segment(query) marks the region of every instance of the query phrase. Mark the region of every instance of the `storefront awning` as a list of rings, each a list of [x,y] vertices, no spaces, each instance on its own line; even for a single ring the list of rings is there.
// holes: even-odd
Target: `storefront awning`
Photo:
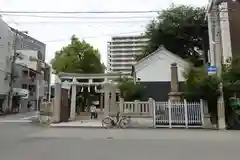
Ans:
[[[29,91],[27,89],[17,88],[13,88],[13,96],[19,96],[24,99],[27,99],[29,94]]]

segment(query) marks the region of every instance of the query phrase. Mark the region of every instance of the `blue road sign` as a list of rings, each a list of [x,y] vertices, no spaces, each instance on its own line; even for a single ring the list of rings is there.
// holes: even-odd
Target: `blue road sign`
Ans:
[[[217,67],[215,66],[208,66],[208,74],[215,74],[217,71]]]

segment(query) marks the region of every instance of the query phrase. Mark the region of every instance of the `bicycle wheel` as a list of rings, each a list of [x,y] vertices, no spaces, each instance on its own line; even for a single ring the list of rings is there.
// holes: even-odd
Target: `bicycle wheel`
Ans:
[[[130,124],[131,119],[128,117],[122,117],[122,118],[119,123],[119,126],[122,128],[127,128]]]
[[[102,127],[106,128],[104,129],[111,128],[113,126],[113,122],[112,118],[108,117],[107,117],[103,119],[102,122]]]

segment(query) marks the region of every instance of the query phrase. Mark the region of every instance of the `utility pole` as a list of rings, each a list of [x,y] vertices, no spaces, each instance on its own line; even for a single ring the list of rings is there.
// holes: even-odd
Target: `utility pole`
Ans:
[[[214,0],[213,3],[213,9],[215,9],[216,16],[215,31],[215,54],[217,70],[217,74],[220,79],[222,79],[222,69],[223,59],[222,47],[221,30],[221,23],[220,14],[221,10],[219,10],[219,6],[223,3],[228,3],[226,2],[232,1],[239,4],[240,0]],[[224,101],[223,88],[223,84],[222,80],[219,87],[220,95],[218,99],[218,104],[217,108],[218,114],[218,128],[221,129],[226,129],[225,116],[225,108]]]
[[[7,107],[9,112],[11,113],[12,111],[12,98],[13,88],[13,84],[15,76],[15,64],[16,60],[19,56],[20,55],[16,52],[17,48],[17,41],[19,33],[19,31],[18,30],[14,31],[16,32],[15,35],[13,48],[13,52],[14,52],[12,57],[11,66],[10,78],[9,85],[9,90],[7,100],[7,105],[8,105]]]
[[[216,18],[215,25],[215,55],[216,59],[217,75],[221,80],[219,87],[220,95],[218,98],[217,105],[218,124],[218,128],[221,129],[226,129],[225,116],[225,111],[224,98],[223,91],[222,74],[222,66],[223,62],[222,61],[223,57],[222,48],[221,31],[221,23],[220,14],[219,5],[217,1],[218,0],[215,0],[213,6],[214,4],[214,8],[216,11],[216,15],[215,13]]]

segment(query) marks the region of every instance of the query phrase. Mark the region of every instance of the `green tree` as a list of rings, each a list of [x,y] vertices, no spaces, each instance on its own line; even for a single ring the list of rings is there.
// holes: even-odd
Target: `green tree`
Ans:
[[[185,71],[184,75],[186,79],[185,83],[184,94],[185,98],[190,101],[195,101],[201,99],[206,100],[208,104],[208,110],[211,117],[211,121],[213,124],[217,124],[217,100],[220,95],[219,88],[220,81],[218,77],[215,75],[209,76],[206,71],[205,68],[201,67],[194,67],[192,66]]]
[[[201,65],[202,61],[200,58],[202,53],[204,53],[207,62],[207,52],[209,48],[209,44],[207,22],[205,19],[205,8],[201,7],[195,7],[183,5],[177,6],[172,5],[170,8],[161,11],[157,19],[153,21],[147,26],[146,31],[146,35],[150,40],[146,48],[144,53],[136,57],[137,61],[138,60],[153,52],[158,49],[159,45],[164,45],[166,49],[167,49],[185,59],[189,59],[196,65]]]
[[[223,80],[223,87],[225,104],[226,112],[226,120],[229,127],[234,128],[239,128],[240,124],[239,125],[240,106],[239,102],[240,90],[240,58],[238,57],[233,59],[229,58],[226,62],[223,67],[223,76],[222,74]]]
[[[73,36],[72,36],[70,44],[64,47],[59,51],[56,52],[55,57],[52,61],[52,66],[56,73],[62,72],[73,73],[104,73],[105,67],[103,63],[101,63],[101,58],[98,50],[93,48],[91,45],[84,41],[80,41],[77,37]],[[81,109],[77,108],[77,112],[82,111],[84,111],[84,107],[87,106],[90,97],[90,93],[88,93],[88,91],[87,87],[85,87],[82,94],[77,96],[77,104],[80,108]]]
[[[74,36],[72,36],[71,41],[71,43],[55,53],[55,58],[51,61],[53,69],[57,72],[80,73],[104,73],[105,68],[103,64],[101,61],[100,55],[98,50],[93,48],[92,46],[84,41],[80,41],[79,39]]]
[[[118,84],[117,86],[120,91],[120,96],[125,99],[124,100],[128,101],[139,100],[137,99],[141,98],[142,93],[143,89],[140,84],[136,83],[134,83],[133,79],[122,77],[124,78],[120,78],[116,80]]]

